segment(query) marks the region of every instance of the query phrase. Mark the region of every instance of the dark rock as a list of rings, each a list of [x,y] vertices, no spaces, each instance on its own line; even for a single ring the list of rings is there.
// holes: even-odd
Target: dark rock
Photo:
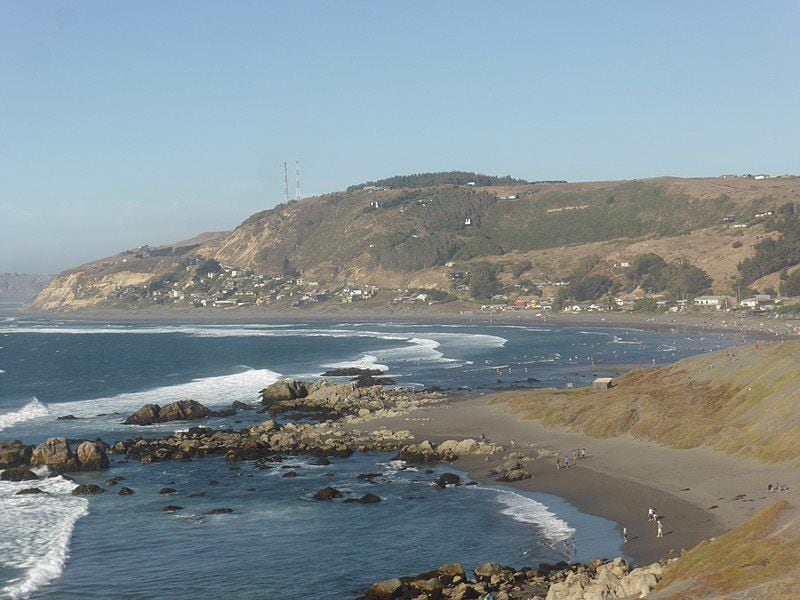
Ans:
[[[7,481],[13,481],[18,482],[23,481],[36,480],[40,478],[37,475],[25,467],[14,467],[3,471],[0,474],[0,480]]]
[[[313,464],[317,466],[327,466],[331,465],[331,461],[327,458],[323,457],[319,457]]]
[[[121,487],[118,493],[120,495],[130,495],[134,494],[134,490],[128,487]]]
[[[305,382],[294,380],[280,380],[261,390],[260,395],[262,400],[262,404],[267,405],[273,402],[280,401],[293,400],[306,397],[309,393]]]
[[[357,387],[369,387],[379,385],[383,386],[388,385],[392,385],[396,383],[394,379],[386,377],[374,377],[370,375],[361,375],[353,380]]]
[[[165,487],[166,488],[162,488],[159,492],[159,494],[164,495],[169,495],[177,493],[177,490],[173,488]]]
[[[92,495],[104,493],[106,490],[101,487],[94,484],[81,484],[74,488],[71,493],[74,495]]]
[[[219,485],[219,481],[215,480],[211,480],[207,483],[210,485]]]
[[[218,508],[211,510],[208,514],[212,515],[221,514],[229,514],[234,512],[232,508],[226,508]]]
[[[380,473],[362,473],[357,476],[358,481],[359,480],[372,482],[375,478],[379,478],[383,475]]]
[[[0,442],[0,469],[4,469],[28,464],[30,462],[33,450],[33,446],[26,445],[18,440],[6,440]]]
[[[243,410],[251,410],[253,407],[243,402],[239,401],[234,401],[232,404],[232,410],[236,411]]]
[[[371,376],[380,375],[384,372],[379,369],[365,369],[357,367],[346,367],[344,368],[339,368],[326,371],[320,376],[325,377],[339,377],[344,376],[351,377],[355,377],[363,375],[369,375]]]
[[[120,481],[125,480],[125,477],[121,476],[115,476],[106,481],[104,485],[107,487],[111,487],[117,485]]]
[[[160,406],[156,404],[145,404],[125,420],[122,424],[146,426],[158,422],[160,410]]]
[[[290,478],[297,477],[298,475],[296,472],[292,471],[288,471],[281,476],[285,478]]]
[[[453,473],[446,472],[441,474],[440,474],[437,480],[437,484],[441,487],[445,487],[447,485],[451,485],[456,486],[460,485],[461,480],[459,476]]]
[[[328,486],[319,490],[313,494],[313,498],[318,501],[330,501],[334,499],[341,498],[343,497],[342,493],[338,490],[332,487]]]
[[[44,494],[48,493],[36,487],[26,488],[21,489],[14,494],[16,495],[29,495]]]
[[[380,497],[370,493],[368,493],[359,498],[350,498],[344,501],[344,503],[376,504],[382,501]]]
[[[174,512],[178,511],[183,510],[183,507],[174,505],[167,505],[161,509],[163,513],[164,512]]]
[[[196,492],[189,495],[189,498],[197,498],[206,496],[206,492]]]
[[[58,416],[56,420],[62,421],[67,420],[78,420],[76,419],[78,418],[71,414],[67,414],[69,415]]]

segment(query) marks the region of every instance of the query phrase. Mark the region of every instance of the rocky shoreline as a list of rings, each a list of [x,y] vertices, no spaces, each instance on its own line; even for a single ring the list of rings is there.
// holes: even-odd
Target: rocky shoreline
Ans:
[[[610,561],[595,558],[587,564],[562,562],[554,564],[541,563],[535,568],[517,569],[495,563],[484,563],[473,570],[473,578],[469,579],[460,563],[452,563],[414,576],[394,578],[375,583],[360,598],[364,600],[465,600],[491,597],[495,600],[601,600],[615,598],[645,598],[661,579],[665,567],[675,558],[632,569],[624,559],[616,558]]]

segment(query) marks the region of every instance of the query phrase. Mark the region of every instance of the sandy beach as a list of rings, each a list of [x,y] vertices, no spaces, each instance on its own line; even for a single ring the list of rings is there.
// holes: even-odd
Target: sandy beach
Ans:
[[[408,415],[372,421],[368,425],[370,430],[384,426],[394,429],[410,429],[419,442],[426,439],[435,442],[486,435],[488,439],[504,446],[507,450],[489,458],[472,456],[461,458],[452,465],[482,482],[490,481],[489,470],[501,462],[511,450],[511,439],[519,451],[552,450],[563,454],[585,447],[587,456],[568,468],[556,469],[555,459],[545,458],[530,462],[525,467],[534,477],[508,485],[521,490],[547,493],[562,497],[583,512],[615,521],[620,535],[623,526],[628,528],[629,541],[622,550],[638,563],[645,564],[679,553],[703,540],[720,534],[741,523],[761,509],[782,498],[787,499],[800,488],[800,472],[791,464],[770,466],[701,449],[678,450],[628,438],[598,439],[564,431],[545,429],[537,421],[520,419],[489,403],[489,394],[454,400],[448,404],[422,409]],[[648,506],[654,506],[663,518],[665,537],[657,539],[655,526],[648,522]],[[767,485],[776,482],[789,485],[789,492],[767,493]]]

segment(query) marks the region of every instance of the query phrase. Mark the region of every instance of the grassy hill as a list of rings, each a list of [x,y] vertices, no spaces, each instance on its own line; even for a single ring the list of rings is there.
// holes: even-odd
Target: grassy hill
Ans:
[[[515,179],[458,172],[404,176],[352,186],[348,190],[292,202],[252,215],[233,231],[190,245],[173,245],[171,252],[131,251],[62,273],[34,304],[35,309],[64,310],[114,303],[108,292],[123,286],[145,286],[160,276],[182,281],[192,264],[208,259],[271,277],[300,275],[323,283],[430,288],[453,291],[447,263],[455,261],[457,270],[469,271],[476,262],[494,262],[504,282],[567,277],[585,257],[595,257],[593,272],[615,276],[614,263],[632,258],[634,249],[698,262],[712,277],[715,290],[729,289],[739,263],[754,255],[754,247],[768,237],[779,235],[752,218],[756,212],[776,209],[779,205],[800,202],[800,178],[757,181],[746,179],[664,179],[587,183],[530,183]],[[748,228],[732,229],[722,220],[726,215],[751,224]],[[531,264],[512,277],[507,274],[516,263]]]
[[[625,436],[682,449],[700,447],[751,458],[766,463],[776,463],[800,458],[800,437],[797,433],[800,422],[800,379],[796,375],[800,358],[800,342],[794,341],[757,347],[752,346],[714,352],[680,361],[668,367],[634,370],[616,379],[613,389],[598,392],[588,388],[524,391],[500,395],[493,402],[506,404],[509,410],[526,418],[540,419],[545,426],[565,428],[599,438]]]

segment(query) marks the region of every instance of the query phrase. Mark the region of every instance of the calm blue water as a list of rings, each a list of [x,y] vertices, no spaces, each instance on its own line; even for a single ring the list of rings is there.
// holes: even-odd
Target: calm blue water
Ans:
[[[403,469],[377,453],[338,460],[328,467],[312,467],[306,459],[288,459],[286,464],[299,466],[297,478],[281,478],[282,468],[262,471],[245,462],[239,470],[218,459],[147,465],[120,462],[117,456],[109,474],[78,478],[102,484],[110,475],[122,475],[137,494],[125,498],[112,493],[89,498],[70,497],[71,484],[58,477],[35,483],[52,494],[46,497],[12,497],[23,484],[0,483],[0,590],[10,597],[95,598],[209,597],[256,598],[316,597],[351,598],[377,579],[421,571],[456,559],[471,567],[488,559],[518,565],[563,559],[554,547],[567,536],[575,536],[579,560],[620,554],[614,523],[582,514],[558,498],[542,495],[522,495],[501,487],[484,486],[435,489],[430,484],[437,474]],[[723,335],[662,334],[616,329],[522,326],[327,323],[275,325],[201,325],[81,324],[21,318],[0,315],[0,439],[21,439],[32,444],[50,436],[101,437],[110,442],[135,435],[162,436],[186,424],[142,428],[120,425],[125,416],[146,402],[164,403],[190,397],[217,409],[237,400],[256,405],[258,390],[280,377],[313,377],[334,366],[380,366],[401,385],[477,389],[501,385],[583,385],[596,374],[615,373],[615,365],[662,363],[736,343]],[[385,500],[377,506],[311,502],[310,494],[328,484],[355,496],[371,491]],[[264,417],[250,412],[210,422],[212,426],[240,427]],[[355,479],[362,472],[381,472],[385,476],[373,484]],[[208,516],[208,511],[222,506],[235,509],[231,515]],[[172,515],[159,511],[167,503],[185,507]],[[168,484],[179,492],[167,498],[156,493]],[[80,418],[73,421],[55,421],[68,413]]]

